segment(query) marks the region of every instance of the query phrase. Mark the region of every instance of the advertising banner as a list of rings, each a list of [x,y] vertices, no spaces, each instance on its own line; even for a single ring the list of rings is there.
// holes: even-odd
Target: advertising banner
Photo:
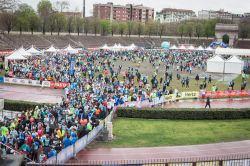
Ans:
[[[0,83],[4,83],[4,77],[0,77]]]
[[[75,58],[71,58],[70,63],[70,75],[74,75],[75,69],[75,65],[76,61]]]
[[[43,81],[42,83],[42,87],[49,87],[50,89],[50,81]]]
[[[40,81],[38,80],[22,79],[20,79],[14,78],[4,77],[4,83],[17,84],[22,85],[37,86],[41,86]]]
[[[55,82],[51,81],[50,84],[50,88],[63,89],[70,85],[70,83],[62,82]]]
[[[193,91],[191,92],[182,92],[181,94],[181,98],[185,99],[189,99],[198,98],[199,96],[199,92]]]
[[[207,91],[204,93],[203,94],[201,97],[203,98],[208,97],[213,98],[217,98],[232,97],[239,97],[250,96],[250,90],[229,90],[225,91],[217,91],[215,92],[211,91]]]

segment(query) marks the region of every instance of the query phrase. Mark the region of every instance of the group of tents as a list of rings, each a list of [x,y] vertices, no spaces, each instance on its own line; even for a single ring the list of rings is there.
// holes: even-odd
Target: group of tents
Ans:
[[[214,56],[207,61],[207,72],[222,73],[226,73],[241,74],[244,67],[244,61],[240,59],[239,60],[239,56],[243,56],[250,57],[250,49],[243,49],[225,48],[216,48],[215,51],[215,56]],[[222,57],[226,55],[230,55],[231,57],[228,59],[226,60]]]
[[[6,68],[8,65],[8,61],[11,60],[26,60],[28,57],[36,55],[48,54],[52,54],[60,51],[68,54],[69,53],[74,54],[78,53],[78,49],[73,48],[71,45],[69,45],[66,47],[62,49],[56,49],[53,45],[46,49],[42,50],[40,50],[36,48],[32,45],[29,49],[25,50],[23,47],[21,47],[13,52],[8,56],[5,57],[5,64]]]
[[[178,47],[175,45],[172,46],[168,49],[173,50],[185,50],[200,51],[212,51],[210,52],[214,51],[214,49],[210,47],[204,48],[201,46],[200,46],[196,48],[193,46],[192,45],[187,47],[183,45],[181,45]]]
[[[133,43],[134,44],[132,44],[128,46],[123,46],[120,44],[114,44],[113,46],[109,46],[106,44],[105,44],[101,47],[100,47],[97,49],[106,50],[116,51],[129,50],[134,50],[140,48],[137,46]]]

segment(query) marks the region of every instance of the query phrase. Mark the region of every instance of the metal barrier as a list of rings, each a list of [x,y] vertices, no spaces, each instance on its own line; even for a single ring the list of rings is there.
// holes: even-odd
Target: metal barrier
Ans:
[[[84,161],[79,160],[75,162],[68,163],[62,164],[64,163],[58,164],[47,163],[45,164],[38,164],[41,165],[45,165],[50,166],[54,165],[59,166],[69,166],[76,165],[78,166],[83,165],[104,166],[127,166],[125,165],[132,166],[250,166],[250,154],[234,154],[229,156],[203,157],[199,158],[195,157],[189,158],[168,158],[168,156],[160,158],[154,159],[136,160],[114,160],[110,161],[106,160]],[[33,163],[29,165],[31,166],[39,165]]]
[[[64,163],[72,158],[76,156],[76,154],[82,150],[96,138],[99,133],[104,127],[108,122],[112,121],[115,111],[116,110],[114,110],[110,112],[110,113],[105,119],[101,121],[99,125],[86,135],[78,140],[77,140],[75,144],[68,147],[59,152],[57,155],[50,158],[46,161],[46,164],[60,164]],[[35,163],[29,163],[26,165],[31,165]],[[114,109],[116,109],[115,107]]]
[[[102,122],[90,132],[86,135],[78,140],[77,141],[74,145],[69,146],[61,151],[55,156],[52,157],[48,159],[46,163],[54,164],[59,163],[64,163],[72,158],[76,156],[76,154],[86,147],[88,144],[92,142],[103,128],[104,126],[103,122]]]

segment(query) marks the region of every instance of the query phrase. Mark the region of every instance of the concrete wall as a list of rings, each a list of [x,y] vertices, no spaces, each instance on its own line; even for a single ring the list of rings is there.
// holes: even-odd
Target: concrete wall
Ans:
[[[215,33],[217,41],[222,42],[223,41],[223,37],[224,35],[228,35],[229,37],[229,45],[232,46],[233,46],[234,42],[234,39],[238,39],[238,33],[232,32],[216,32],[216,35]]]

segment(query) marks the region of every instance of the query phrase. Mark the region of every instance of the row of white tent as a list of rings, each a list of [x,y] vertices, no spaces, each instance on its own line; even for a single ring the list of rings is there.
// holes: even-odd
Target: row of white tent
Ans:
[[[29,57],[35,55],[41,55],[45,53],[55,53],[61,51],[67,53],[75,54],[78,53],[78,49],[74,49],[71,45],[68,45],[66,48],[62,49],[56,49],[53,45],[48,48],[49,49],[45,49],[41,51],[40,51],[37,49],[32,45],[29,49],[26,50],[22,47],[16,50],[11,54],[5,58],[5,64],[6,68],[8,65],[8,61],[11,60],[25,60]]]
[[[137,47],[134,43],[128,46],[123,46],[119,43],[120,44],[114,44],[113,46],[109,46],[106,44],[105,44],[101,47],[99,47],[99,49],[108,50],[114,51],[127,50],[133,50],[138,49],[138,45]]]
[[[188,47],[186,47],[183,45],[181,45],[178,47],[175,45],[172,46],[168,49],[173,50],[186,50],[201,51],[212,51],[210,52],[214,51],[214,49],[210,47],[205,48],[201,46],[200,46],[196,48],[193,46],[192,45]]]
[[[218,73],[238,74],[241,74],[242,71],[244,66],[244,61],[241,60],[236,56],[235,55],[228,59],[229,60],[225,60],[218,54],[207,60],[207,72]]]

